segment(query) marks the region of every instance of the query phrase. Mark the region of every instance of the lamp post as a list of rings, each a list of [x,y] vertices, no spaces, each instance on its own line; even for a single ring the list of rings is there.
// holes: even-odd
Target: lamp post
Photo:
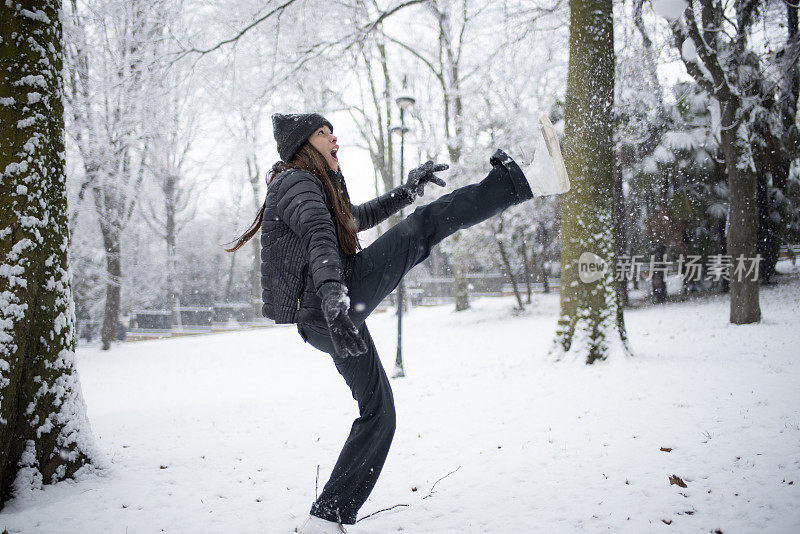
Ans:
[[[396,378],[405,376],[402,358],[402,322],[405,293],[404,281],[401,279],[397,288],[397,351],[394,371],[392,377]],[[405,95],[397,98],[396,102],[400,110],[400,128],[396,127],[392,128],[392,132],[400,134],[400,163],[399,186],[403,183],[404,175],[404,139],[405,133],[409,130],[405,127],[404,120],[404,111],[415,103],[415,98]],[[402,219],[403,215],[402,208],[399,213],[399,218]],[[404,78],[403,85],[405,90],[406,83]]]

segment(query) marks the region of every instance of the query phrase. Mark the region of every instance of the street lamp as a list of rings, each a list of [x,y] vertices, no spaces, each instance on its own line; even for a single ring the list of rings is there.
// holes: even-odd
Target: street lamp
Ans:
[[[397,288],[397,350],[395,367],[392,378],[405,377],[402,358],[402,322],[405,293],[404,281],[401,279]],[[396,97],[396,103],[400,109],[400,127],[394,127],[390,129],[394,133],[399,133],[401,141],[400,150],[400,166],[399,185],[403,184],[404,174],[404,141],[405,133],[410,130],[404,126],[404,112],[415,103],[415,99],[407,95]],[[402,208],[399,213],[399,217],[402,221],[403,213]],[[406,81],[404,77],[403,84],[403,88],[406,89]]]
[[[401,110],[401,122],[402,120],[402,111],[411,107],[415,103],[415,99],[413,97],[406,95],[397,97],[396,102],[398,106]]]

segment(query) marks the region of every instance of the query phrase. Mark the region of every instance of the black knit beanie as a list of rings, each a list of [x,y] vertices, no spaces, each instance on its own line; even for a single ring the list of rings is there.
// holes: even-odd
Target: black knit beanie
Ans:
[[[306,114],[286,114],[274,113],[272,117],[274,137],[277,143],[277,150],[282,161],[286,162],[290,161],[297,151],[308,138],[319,128],[324,125],[327,125],[332,133],[333,127],[331,123],[321,115],[316,113]]]

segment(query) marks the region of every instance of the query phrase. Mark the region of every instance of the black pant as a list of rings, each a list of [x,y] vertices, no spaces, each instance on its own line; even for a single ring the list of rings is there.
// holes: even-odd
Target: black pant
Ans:
[[[525,201],[533,196],[521,170],[503,151],[497,150],[490,160],[494,167],[481,182],[460,188],[426,205],[420,207],[356,255],[351,275],[346,281],[351,301],[350,316],[367,345],[367,352],[359,357],[342,359],[335,354],[327,328],[309,324],[298,324],[299,335],[314,347],[331,355],[338,371],[344,378],[358,404],[360,416],[355,421],[327,483],[311,509],[311,514],[327,520],[354,525],[358,511],[372,491],[386,459],[395,430],[396,420],[392,390],[365,322],[366,318],[397,285],[405,274],[429,255],[432,247],[456,231],[479,223],[515,204]]]

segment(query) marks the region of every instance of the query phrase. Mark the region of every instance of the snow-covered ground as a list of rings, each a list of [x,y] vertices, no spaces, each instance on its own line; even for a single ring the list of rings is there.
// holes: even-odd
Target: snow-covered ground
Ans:
[[[525,316],[512,314],[513,298],[486,298],[474,301],[472,310],[456,314],[450,306],[413,309],[406,317],[406,379],[392,380],[399,424],[384,472],[360,516],[400,503],[409,505],[377,514],[347,529],[351,533],[408,533],[707,532],[799,532],[800,526],[800,279],[796,274],[788,282],[762,289],[763,321],[759,325],[730,326],[727,298],[717,297],[628,311],[625,316],[636,357],[587,367],[579,363],[553,363],[545,356],[556,324],[557,295],[536,295],[536,303]],[[321,489],[358,410],[329,357],[304,344],[293,327],[278,328],[123,344],[106,353],[90,347],[78,351],[80,374],[94,432],[110,466],[104,476],[63,483],[15,499],[0,514],[0,527],[12,533],[288,533],[303,520],[314,498],[317,464]],[[376,314],[368,322],[388,370],[394,359],[394,315]],[[669,484],[671,474],[683,479],[687,488]]]

